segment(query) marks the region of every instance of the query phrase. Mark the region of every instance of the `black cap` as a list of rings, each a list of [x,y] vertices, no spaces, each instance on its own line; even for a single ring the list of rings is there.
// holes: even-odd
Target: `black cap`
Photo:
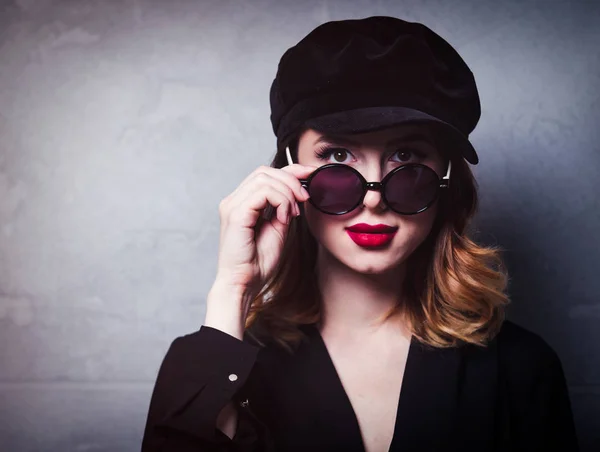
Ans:
[[[478,163],[478,155],[467,137],[477,125],[481,113],[479,97],[473,74],[465,62],[450,44],[423,24],[409,22],[393,17],[376,16],[355,20],[331,21],[318,26],[297,44],[286,51],[279,62],[277,73],[270,90],[271,120],[276,137],[278,150],[283,149],[303,125],[326,133],[349,134],[373,131],[407,122],[426,122],[437,125],[444,134],[445,142],[450,150],[462,154],[467,161],[473,164]]]

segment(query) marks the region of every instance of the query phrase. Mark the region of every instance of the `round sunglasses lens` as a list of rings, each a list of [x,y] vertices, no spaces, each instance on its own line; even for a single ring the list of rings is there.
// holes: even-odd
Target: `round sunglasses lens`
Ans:
[[[358,203],[362,195],[363,190],[361,181],[354,171],[344,165],[339,166],[329,167],[319,171],[313,177],[310,182],[309,190],[311,197],[311,202],[322,211],[333,214],[338,214],[346,212]]]
[[[392,209],[398,212],[405,213],[416,213],[425,208],[435,199],[439,185],[439,179],[434,170],[424,166],[406,166],[392,175],[388,181],[386,187],[385,196]]]

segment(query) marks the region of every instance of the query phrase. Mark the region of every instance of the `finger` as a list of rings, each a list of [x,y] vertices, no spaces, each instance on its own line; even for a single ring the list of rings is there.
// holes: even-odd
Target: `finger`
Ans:
[[[272,203],[265,203],[257,205],[256,209],[263,210],[270,204],[273,206],[281,222],[285,223],[286,219],[290,214],[299,215],[299,210],[294,193],[290,187],[278,179],[271,176],[265,172],[257,172],[253,177],[247,180],[245,184],[240,186],[231,194],[226,199],[222,204],[223,208],[221,217],[227,221],[226,219],[231,216],[230,212],[236,211],[238,215],[243,215],[244,207],[248,204],[248,200],[251,194],[256,193],[262,193],[265,187],[272,190],[276,190],[287,198],[287,205],[277,208],[284,202]],[[242,219],[242,223],[246,224],[253,221],[252,216]]]
[[[313,166],[306,166],[297,164],[293,164],[280,169],[267,166],[260,166],[247,176],[227,198],[232,199],[237,199],[240,195],[248,190],[248,186],[254,185],[254,181],[262,174],[268,175],[285,183],[291,188],[295,195],[295,199],[303,202],[307,200],[309,196],[305,189],[300,185],[299,179],[308,177],[317,167]],[[299,216],[300,210],[296,206],[295,210]]]
[[[302,186],[299,179],[305,179],[318,167],[309,166],[305,166],[297,164],[289,165],[280,169],[268,167],[262,168],[261,171],[279,180],[289,186],[294,193],[297,200],[303,202],[307,200],[309,196],[305,189]]]
[[[228,216],[231,221],[241,224],[247,227],[253,227],[256,223],[257,218],[270,203],[276,210],[277,219],[282,223],[287,224],[291,209],[290,195],[284,192],[280,191],[278,187],[268,183],[263,183],[254,189],[242,192],[246,196],[238,196],[232,206]]]
[[[245,189],[250,192],[258,190],[262,186],[270,186],[282,193],[287,197],[290,205],[290,208],[287,214],[299,214],[299,209],[297,203],[297,198],[291,186],[287,185],[287,181],[283,181],[275,175],[274,177],[267,173],[259,173],[253,180],[248,183]]]
[[[267,184],[275,187],[280,191],[288,195],[290,203],[294,206],[293,211],[299,215],[299,209],[297,206],[297,201],[305,201],[309,198],[304,192],[299,180],[293,175],[286,173],[279,169],[267,167],[262,171],[255,172],[254,177],[248,179],[243,186],[239,188],[237,196],[241,193],[257,190],[257,187]]]

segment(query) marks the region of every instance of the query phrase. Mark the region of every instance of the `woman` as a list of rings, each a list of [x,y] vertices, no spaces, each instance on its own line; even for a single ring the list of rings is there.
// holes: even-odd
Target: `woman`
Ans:
[[[283,55],[271,91],[271,119],[277,139],[277,152],[271,166],[256,169],[220,205],[221,230],[217,277],[208,295],[206,319],[199,331],[176,339],[165,356],[152,394],[142,451],[403,451],[578,450],[562,366],[555,352],[538,336],[504,319],[506,276],[497,250],[479,246],[469,239],[467,228],[477,204],[476,185],[467,162],[476,164],[479,157],[467,138],[481,116],[479,98],[472,72],[451,45],[425,26],[389,17],[372,17],[360,20],[334,21],[321,25]]]

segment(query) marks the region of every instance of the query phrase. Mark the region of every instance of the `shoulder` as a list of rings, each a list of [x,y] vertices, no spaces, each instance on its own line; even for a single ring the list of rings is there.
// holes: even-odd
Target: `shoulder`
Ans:
[[[501,397],[504,416],[504,430],[509,435],[513,450],[517,445],[519,450],[562,450],[577,451],[578,447],[567,383],[560,359],[554,349],[539,335],[509,321],[505,321],[501,330],[496,337],[497,343]]]
[[[554,349],[549,345],[547,341],[538,334],[511,321],[505,320],[496,338],[500,352],[507,358],[513,361],[523,361],[546,362],[553,359],[556,355]]]
[[[506,319],[495,339],[498,347],[498,359],[501,369],[511,382],[534,383],[541,378],[555,376],[562,373],[562,368],[560,360],[556,352],[545,339],[538,334]]]

